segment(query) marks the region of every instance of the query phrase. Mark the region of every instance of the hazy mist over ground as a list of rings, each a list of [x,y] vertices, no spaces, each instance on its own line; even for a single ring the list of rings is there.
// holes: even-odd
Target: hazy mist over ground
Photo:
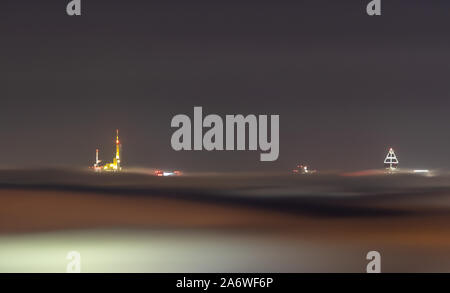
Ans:
[[[233,174],[196,174],[177,177],[157,177],[142,173],[100,174],[84,171],[54,170],[0,170],[0,271],[28,272],[33,271],[64,272],[67,251],[76,250],[83,256],[83,272],[342,272],[364,272],[366,263],[365,255],[368,251],[377,250],[383,255],[383,272],[436,272],[450,271],[450,241],[450,178],[448,174],[433,176],[406,174],[321,174],[308,175],[247,173]]]

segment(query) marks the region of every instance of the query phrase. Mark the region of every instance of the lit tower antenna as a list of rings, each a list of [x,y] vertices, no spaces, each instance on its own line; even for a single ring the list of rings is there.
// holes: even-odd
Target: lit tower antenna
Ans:
[[[112,172],[121,171],[121,156],[120,158],[121,152],[121,146],[119,138],[119,132],[117,128],[116,133],[116,153],[114,157],[113,158],[113,162],[111,163],[107,163],[107,164],[103,166],[103,170]]]
[[[392,171],[396,169],[398,165],[399,162],[397,158],[393,149],[394,148],[390,148],[388,153],[384,161],[385,166],[387,169]]]
[[[96,172],[102,171],[101,170],[100,164],[101,160],[99,160],[99,151],[100,150],[96,149],[96,156],[95,163],[93,167]]]
[[[99,152],[98,148],[97,150],[96,148],[96,161],[95,165],[98,166],[99,162],[98,156]]]
[[[115,156],[117,170],[121,170],[120,163],[120,151],[121,147],[119,139],[119,131],[120,130],[116,129],[116,158]]]

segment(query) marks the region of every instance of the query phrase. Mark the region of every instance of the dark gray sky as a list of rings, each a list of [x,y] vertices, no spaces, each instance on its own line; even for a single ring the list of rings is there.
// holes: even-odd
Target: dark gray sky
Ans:
[[[69,0],[11,0],[2,2],[0,13],[0,136],[0,166],[87,166],[93,163],[95,148],[99,146],[103,160],[112,159],[114,130],[120,128],[123,146],[123,162],[125,166],[172,168],[193,171],[264,170],[289,170],[298,162],[306,162],[316,168],[354,170],[380,167],[389,146],[393,146],[403,167],[448,169],[450,162],[449,106],[450,102],[450,1],[383,0],[383,16],[371,18],[364,13],[369,0],[337,1],[310,0],[306,1],[147,1],[83,0],[82,17],[70,17],[65,14],[65,7]],[[203,106],[205,113],[230,114],[280,114],[280,157],[275,163],[259,162],[259,152],[175,152],[170,148],[171,118],[178,113],[192,114],[194,106]]]

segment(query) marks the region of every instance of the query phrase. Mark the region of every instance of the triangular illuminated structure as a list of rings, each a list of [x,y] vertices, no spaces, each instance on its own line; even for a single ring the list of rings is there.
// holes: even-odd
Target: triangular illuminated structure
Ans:
[[[385,166],[387,169],[394,170],[397,168],[399,162],[397,158],[393,149],[391,148],[390,148],[388,153],[384,161]]]

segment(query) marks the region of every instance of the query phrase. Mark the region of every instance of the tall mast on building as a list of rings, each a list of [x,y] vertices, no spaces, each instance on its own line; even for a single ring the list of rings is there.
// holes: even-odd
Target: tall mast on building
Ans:
[[[121,147],[119,139],[119,131],[120,130],[116,129],[116,156],[115,158],[116,162],[116,166],[119,171],[121,169],[120,164],[120,149]]]

